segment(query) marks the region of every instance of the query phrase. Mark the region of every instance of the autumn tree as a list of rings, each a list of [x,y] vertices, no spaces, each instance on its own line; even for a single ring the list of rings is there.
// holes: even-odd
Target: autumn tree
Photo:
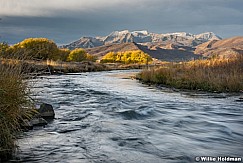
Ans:
[[[103,57],[101,61],[104,63],[111,63],[116,61],[117,55],[117,54],[113,52],[110,52],[108,53],[104,56]]]
[[[68,56],[67,61],[79,62],[86,61],[95,61],[96,59],[96,57],[89,54],[83,49],[82,48],[79,48],[72,50]]]
[[[52,58],[54,60],[67,61],[69,55],[71,51],[72,50],[66,49],[59,49],[59,54]]]
[[[145,64],[152,61],[152,57],[147,54],[139,50],[135,50],[137,51],[133,51],[117,52],[110,52],[105,55],[102,59],[101,62],[106,63],[122,63],[126,64],[137,63],[141,63]]]
[[[59,50],[56,44],[52,41],[45,38],[28,38],[19,43],[12,46],[10,50],[11,52],[11,54],[15,54],[24,55],[22,56],[31,59],[41,59],[43,60],[55,58],[59,53]]]
[[[8,46],[8,44],[4,43],[0,43],[0,56],[7,58],[35,59],[46,60],[48,59],[56,61],[72,61],[76,62],[87,61],[96,61],[97,57],[94,56],[89,54],[83,49],[79,48],[80,49],[75,49],[71,51],[68,49],[59,49],[56,44],[52,41],[45,38],[28,38],[19,43],[12,46]]]
[[[86,58],[87,61],[90,61],[95,62],[97,59],[97,57],[93,55],[87,53]]]

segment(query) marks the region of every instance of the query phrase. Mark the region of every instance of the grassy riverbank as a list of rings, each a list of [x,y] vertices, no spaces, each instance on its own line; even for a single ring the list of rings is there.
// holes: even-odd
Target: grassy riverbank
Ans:
[[[21,132],[20,125],[23,118],[27,118],[31,116],[32,111],[32,104],[28,97],[28,90],[27,83],[23,79],[22,69],[21,64],[3,64],[0,59],[0,161],[4,160],[9,158],[17,148],[16,143],[16,135]]]
[[[145,70],[138,74],[137,77],[140,80],[145,83],[158,84],[165,85],[181,89],[199,90],[208,91],[213,92],[211,91],[222,92],[243,92],[243,56],[238,56],[240,57],[229,59],[218,59],[198,60],[186,62],[178,63],[171,63],[159,68],[147,70]]]
[[[90,72],[105,71],[118,70],[137,69],[141,69],[146,67],[149,65],[143,64],[132,64],[112,63],[101,63],[84,61],[82,62],[73,62],[53,61],[54,60],[41,61],[27,60],[23,61],[14,59],[2,59],[2,63],[9,64],[23,64],[22,69],[21,71],[26,75],[30,77],[32,77],[36,75],[53,74],[60,74],[73,73]],[[153,66],[155,65],[151,65],[149,66]]]

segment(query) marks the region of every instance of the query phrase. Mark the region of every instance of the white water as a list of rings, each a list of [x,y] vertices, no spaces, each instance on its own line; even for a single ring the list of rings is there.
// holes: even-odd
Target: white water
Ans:
[[[19,141],[20,150],[19,157],[24,162],[55,162],[70,163],[77,162],[84,163],[88,162],[133,163],[188,162],[194,162],[196,156],[243,156],[243,110],[242,103],[234,101],[240,96],[236,95],[212,94],[189,92],[178,92],[163,88],[162,90],[144,85],[135,80],[128,79],[120,77],[123,74],[130,73],[132,71],[113,71],[111,72],[101,72],[85,73],[74,75],[50,76],[45,76],[34,81],[34,94],[36,99],[53,105],[56,113],[56,119],[44,128],[26,132]]]

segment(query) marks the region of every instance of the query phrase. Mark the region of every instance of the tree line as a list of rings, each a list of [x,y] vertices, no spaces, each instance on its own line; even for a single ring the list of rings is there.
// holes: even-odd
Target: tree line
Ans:
[[[4,42],[0,44],[0,58],[15,59],[38,60],[49,60],[71,62],[93,61],[94,63],[98,59],[96,56],[88,54],[84,49],[80,48],[72,50],[59,48],[53,41],[46,38],[28,38],[16,44],[11,46]],[[152,58],[147,54],[139,50],[134,51],[116,52],[110,52],[103,56],[100,63],[117,63],[130,64],[137,63],[146,64],[152,61]]]
[[[75,62],[88,61],[94,61],[98,58],[89,54],[83,49],[82,48],[78,48],[73,50],[57,48],[59,47],[52,41],[46,38],[28,38],[17,44],[10,46],[6,43],[5,42],[1,43],[0,44],[0,57],[7,58],[21,58],[35,60],[46,60],[48,59],[56,61],[71,61]]]
[[[136,50],[134,51],[116,52],[110,52],[105,55],[102,59],[101,62],[104,63],[121,63],[126,64],[139,63],[144,64],[148,63],[152,61],[152,57],[145,53],[140,50]]]

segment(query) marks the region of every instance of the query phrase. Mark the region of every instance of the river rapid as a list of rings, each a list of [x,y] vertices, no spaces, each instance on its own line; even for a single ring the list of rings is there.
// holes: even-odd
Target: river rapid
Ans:
[[[30,82],[33,86],[33,98],[39,101],[49,103],[53,105],[56,115],[55,120],[51,122],[44,128],[37,128],[22,135],[18,142],[20,148],[18,156],[21,162],[31,162],[41,163],[45,162],[78,163],[173,163],[194,162],[196,156],[230,156],[243,157],[243,103],[235,101],[239,98],[239,95],[234,95],[184,91],[179,91],[166,88],[159,88],[145,85],[126,77],[139,70],[130,70],[128,71],[95,72],[67,75],[61,75],[43,76]]]

